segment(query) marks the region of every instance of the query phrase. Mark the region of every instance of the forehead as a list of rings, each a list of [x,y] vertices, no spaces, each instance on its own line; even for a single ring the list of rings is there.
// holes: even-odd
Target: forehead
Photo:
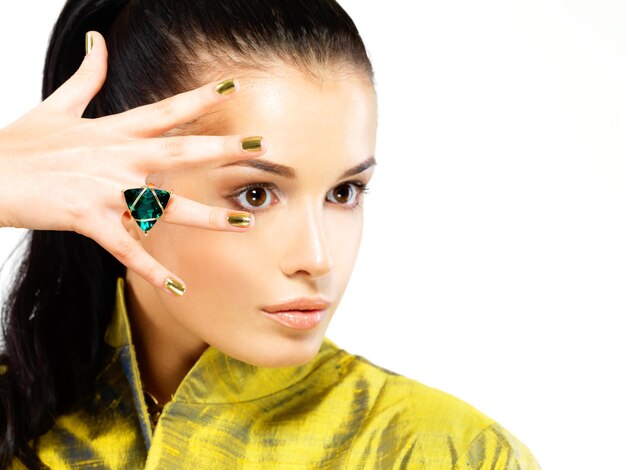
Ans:
[[[360,156],[372,155],[374,151],[377,121],[377,106],[375,90],[370,80],[362,73],[326,73],[322,79],[314,79],[293,68],[285,67],[274,73],[232,75],[241,83],[237,94],[194,121],[186,128],[184,133],[215,135],[237,134],[266,136],[271,146],[265,157],[278,156],[277,150],[296,152],[306,148],[333,151],[346,147],[361,148]]]
[[[200,118],[196,124],[206,127],[218,123],[210,116],[219,114],[223,130],[254,118],[281,118],[286,113],[294,114],[298,117],[308,116],[313,119],[330,110],[334,113],[357,111],[368,114],[376,114],[376,97],[374,88],[369,78],[364,74],[337,69],[336,74],[331,70],[326,71],[316,79],[292,67],[285,66],[280,68],[276,67],[273,72],[260,72],[244,71],[239,74],[230,73],[241,85],[236,97],[218,105],[210,112]],[[253,115],[252,110],[264,112],[263,116]]]

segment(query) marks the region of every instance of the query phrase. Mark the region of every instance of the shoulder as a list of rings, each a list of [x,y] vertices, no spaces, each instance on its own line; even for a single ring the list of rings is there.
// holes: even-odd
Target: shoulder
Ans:
[[[360,437],[362,442],[371,445],[372,439],[376,439],[381,447],[392,446],[395,454],[394,459],[399,458],[411,468],[457,468],[478,469],[482,468],[532,470],[540,468],[529,449],[501,425],[471,405],[452,395],[377,365],[365,358],[348,352],[329,342],[336,350],[336,356],[345,373],[341,386],[351,388],[354,393],[367,394],[369,403],[367,417],[361,426]],[[364,447],[362,451],[367,454],[368,449]]]

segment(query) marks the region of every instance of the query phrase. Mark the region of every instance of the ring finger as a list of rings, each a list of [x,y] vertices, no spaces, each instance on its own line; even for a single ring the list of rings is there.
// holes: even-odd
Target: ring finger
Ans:
[[[157,221],[161,221],[169,223],[219,231],[233,231],[237,232],[246,231],[254,227],[254,217],[252,213],[241,211],[236,211],[221,207],[211,206],[197,202],[185,197],[170,193],[170,197],[164,211]]]

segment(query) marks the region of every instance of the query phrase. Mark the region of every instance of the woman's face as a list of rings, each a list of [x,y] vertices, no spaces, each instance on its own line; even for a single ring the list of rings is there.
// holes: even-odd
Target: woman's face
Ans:
[[[148,177],[156,186],[205,204],[253,212],[256,226],[246,232],[220,232],[159,222],[145,238],[137,225],[130,229],[148,252],[185,282],[187,289],[183,297],[173,297],[153,287],[129,270],[126,282],[134,297],[130,316],[143,315],[160,330],[161,341],[184,348],[201,350],[209,344],[231,356],[248,363],[268,367],[301,365],[310,361],[317,352],[351,275],[360,242],[363,214],[361,189],[373,175],[377,118],[376,97],[370,81],[363,75],[328,75],[326,80],[317,82],[290,68],[273,75],[237,76],[241,88],[236,96],[185,128],[184,132],[211,135],[243,134],[267,136],[269,148],[264,155],[248,162],[265,162],[264,168],[241,164],[199,166]],[[273,320],[263,309],[299,298],[325,299],[330,304],[318,325],[305,329],[295,329]]]

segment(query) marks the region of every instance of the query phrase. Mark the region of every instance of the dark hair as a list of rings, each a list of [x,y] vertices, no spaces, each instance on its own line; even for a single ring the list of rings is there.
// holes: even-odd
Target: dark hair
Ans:
[[[84,34],[90,30],[97,30],[105,36],[109,53],[109,68],[105,84],[83,115],[91,118],[116,113],[164,98],[237,71],[253,69],[271,72],[273,66],[294,66],[313,78],[330,67],[336,72],[362,74],[373,82],[373,71],[358,30],[346,12],[333,0],[68,0],[52,32],[45,64],[42,93],[44,100],[76,71],[84,57]],[[3,310],[4,351],[0,358],[0,468],[6,468],[16,456],[30,468],[41,468],[42,464],[36,454],[37,439],[51,428],[56,416],[70,411],[81,399],[91,393],[104,345],[104,333],[112,314],[117,277],[125,274],[125,266],[91,239],[74,232],[34,230],[28,232],[26,252],[19,265]]]

